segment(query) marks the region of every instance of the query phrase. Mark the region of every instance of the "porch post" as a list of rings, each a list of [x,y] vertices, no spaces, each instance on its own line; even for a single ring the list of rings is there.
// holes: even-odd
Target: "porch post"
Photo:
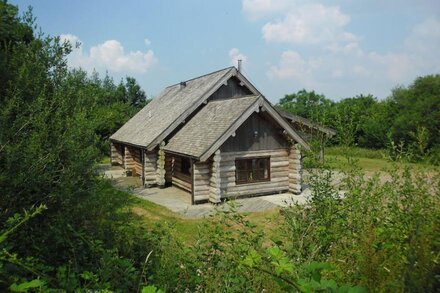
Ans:
[[[299,150],[294,146],[292,146],[290,150],[289,157],[289,175],[288,173],[289,181],[289,191],[295,194],[300,194],[302,190],[301,183],[301,155]]]
[[[165,173],[166,175],[165,166],[165,154],[164,150],[165,142],[161,142],[160,146],[159,147],[157,162],[157,183],[160,188],[164,188],[165,186]]]
[[[209,199],[210,202],[216,204],[221,202],[221,175],[220,168],[221,154],[220,150],[217,150],[214,155],[213,160],[211,180],[210,179],[211,186],[211,190],[210,194]]]

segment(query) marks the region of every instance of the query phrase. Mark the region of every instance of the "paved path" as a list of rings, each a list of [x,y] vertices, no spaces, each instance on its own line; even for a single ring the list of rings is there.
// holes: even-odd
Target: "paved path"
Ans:
[[[175,187],[159,188],[143,188],[139,178],[131,177],[125,177],[124,171],[119,167],[113,167],[100,165],[99,170],[103,173],[105,177],[112,179],[116,187],[132,193],[138,197],[152,202],[165,207],[181,215],[186,218],[201,218],[209,216],[215,212],[215,208],[220,209],[229,209],[229,205],[223,204],[217,206],[210,203],[191,205],[191,201],[190,194],[187,192]],[[302,194],[298,195],[287,193],[239,199],[235,200],[238,212],[256,212],[278,208],[289,205],[295,202],[301,204],[305,203],[307,198],[310,194],[310,190],[306,189]]]

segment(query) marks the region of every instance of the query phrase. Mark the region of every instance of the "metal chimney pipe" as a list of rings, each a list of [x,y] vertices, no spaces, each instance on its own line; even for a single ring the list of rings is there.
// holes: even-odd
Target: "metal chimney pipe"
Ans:
[[[240,59],[238,59],[238,67],[237,65],[238,72],[241,72],[242,62],[242,60]]]

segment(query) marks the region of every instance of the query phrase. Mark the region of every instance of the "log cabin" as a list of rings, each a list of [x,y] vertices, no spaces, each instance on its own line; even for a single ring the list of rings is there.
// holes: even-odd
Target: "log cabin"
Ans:
[[[154,186],[164,187],[173,185],[187,191],[193,204],[205,202],[218,203],[229,198],[274,194],[285,192],[296,194],[301,193],[301,149],[309,149],[308,144],[297,132],[289,121],[278,111],[272,105],[236,67],[229,67],[224,69],[169,86],[110,137],[111,161],[112,165],[120,165],[134,176],[140,176],[143,184],[146,188]]]

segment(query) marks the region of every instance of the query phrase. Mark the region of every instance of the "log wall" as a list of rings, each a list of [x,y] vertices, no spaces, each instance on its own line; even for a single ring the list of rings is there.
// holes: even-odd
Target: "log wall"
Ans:
[[[111,150],[111,164],[114,165],[118,165],[122,166],[123,164],[122,148],[124,147],[123,145],[111,142],[110,144]]]
[[[144,150],[144,179],[144,183],[146,187],[149,187],[156,184],[157,175],[156,171],[157,169],[157,152],[155,151],[149,152]]]
[[[131,151],[130,152],[130,147],[126,146],[124,148],[125,153],[124,154],[124,167],[126,171],[130,171],[135,167],[134,162]]]
[[[209,198],[210,189],[211,167],[211,162],[198,162],[193,164],[193,170],[194,174],[193,179],[193,183],[194,203],[207,201]]]
[[[210,188],[210,201],[214,201],[218,200],[215,195],[220,191],[221,198],[235,197],[284,192],[289,190],[290,176],[290,170],[289,153],[287,149],[277,149],[279,150],[244,152],[224,152],[220,154],[221,159],[214,159]],[[270,156],[270,181],[242,184],[236,184],[235,169],[235,158],[250,158],[259,156]],[[295,177],[297,171],[292,169],[291,177]]]
[[[135,173],[131,175],[133,176],[141,176],[142,174],[142,151],[140,148],[132,147],[126,147],[128,148],[132,158],[133,170],[135,170]]]
[[[221,202],[222,195],[221,188],[221,151],[217,150],[214,155],[211,170],[211,175],[209,188],[209,201],[216,204],[217,203]]]
[[[301,183],[302,185],[302,179],[301,160],[301,156],[300,152],[297,148],[293,147],[290,149],[289,156],[289,191],[295,194],[300,194],[302,190]]]

